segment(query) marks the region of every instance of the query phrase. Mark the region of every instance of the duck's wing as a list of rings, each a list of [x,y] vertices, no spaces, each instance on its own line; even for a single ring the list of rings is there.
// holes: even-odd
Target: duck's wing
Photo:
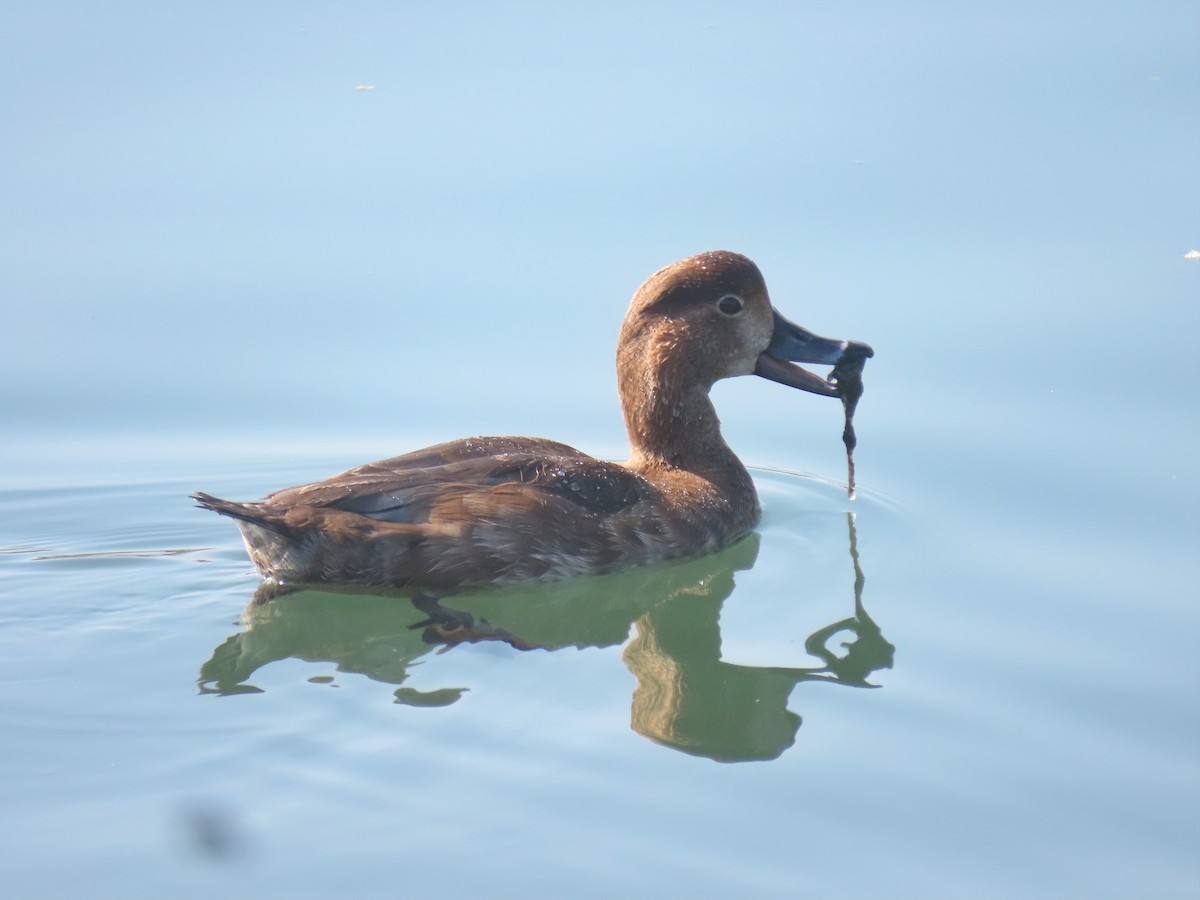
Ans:
[[[618,512],[646,498],[654,490],[644,479],[622,466],[592,458],[564,444],[540,439],[499,437],[469,439],[442,444],[401,456],[360,466],[326,480],[275,492],[264,499],[264,506],[278,508],[305,507],[355,513],[377,521],[401,524],[420,524],[462,508],[465,500],[482,513],[491,499],[496,513],[502,515],[506,504],[514,508],[541,501],[558,507],[563,500],[586,512],[603,515]]]

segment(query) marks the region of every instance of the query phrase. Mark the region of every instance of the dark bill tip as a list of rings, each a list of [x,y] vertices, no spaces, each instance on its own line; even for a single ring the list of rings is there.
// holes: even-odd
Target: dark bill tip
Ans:
[[[869,359],[874,356],[874,351],[872,347],[866,343],[854,341],[848,341],[838,361],[838,364],[850,363],[861,360]]]
[[[839,390],[825,379],[803,368],[795,363],[812,363],[837,366],[859,363],[874,356],[873,348],[863,342],[838,340],[821,337],[793,323],[774,310],[774,328],[770,343],[757,360],[755,374],[791,387],[825,396],[839,396]]]

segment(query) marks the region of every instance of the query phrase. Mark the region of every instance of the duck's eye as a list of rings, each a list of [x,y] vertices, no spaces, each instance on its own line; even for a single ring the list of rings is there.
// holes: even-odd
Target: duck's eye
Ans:
[[[742,311],[743,307],[743,302],[741,298],[732,294],[728,294],[723,296],[718,300],[717,305],[721,312],[731,316],[736,315]]]

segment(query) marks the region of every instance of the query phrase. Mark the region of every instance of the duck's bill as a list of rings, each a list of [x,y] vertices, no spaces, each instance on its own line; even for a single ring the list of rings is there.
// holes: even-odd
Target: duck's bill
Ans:
[[[791,387],[826,396],[839,396],[839,391],[836,385],[795,363],[807,363],[838,366],[865,360],[874,355],[871,347],[865,343],[825,338],[818,336],[791,322],[774,311],[774,329],[770,343],[765,351],[758,357],[755,374]]]

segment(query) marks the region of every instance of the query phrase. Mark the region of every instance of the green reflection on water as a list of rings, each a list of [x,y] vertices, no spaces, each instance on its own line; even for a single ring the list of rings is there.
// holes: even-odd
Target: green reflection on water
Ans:
[[[759,552],[757,533],[718,555],[604,576],[578,578],[546,585],[499,587],[439,598],[395,592],[371,592],[342,589],[303,589],[282,595],[266,584],[243,613],[244,630],[222,642],[200,669],[201,692],[225,694],[260,692],[248,680],[265,664],[289,658],[336,664],[339,671],[361,674],[380,682],[402,686],[412,664],[428,654],[464,643],[501,642],[521,652],[626,645],[622,659],[638,681],[632,700],[632,729],[664,746],[725,762],[775,759],[793,744],[802,718],[786,708],[793,687],[801,681],[822,681],[857,687],[874,687],[866,679],[874,671],[892,666],[894,649],[862,606],[864,579],[858,556],[853,515],[848,513],[849,548],[854,567],[853,614],[811,633],[804,649],[822,665],[809,667],[761,667],[731,664],[721,660],[720,609],[735,587],[734,572],[751,569]],[[399,705],[433,707],[454,704],[467,688],[451,687],[425,692],[401,686],[395,693]],[[838,635],[853,635],[835,650],[829,644]]]

